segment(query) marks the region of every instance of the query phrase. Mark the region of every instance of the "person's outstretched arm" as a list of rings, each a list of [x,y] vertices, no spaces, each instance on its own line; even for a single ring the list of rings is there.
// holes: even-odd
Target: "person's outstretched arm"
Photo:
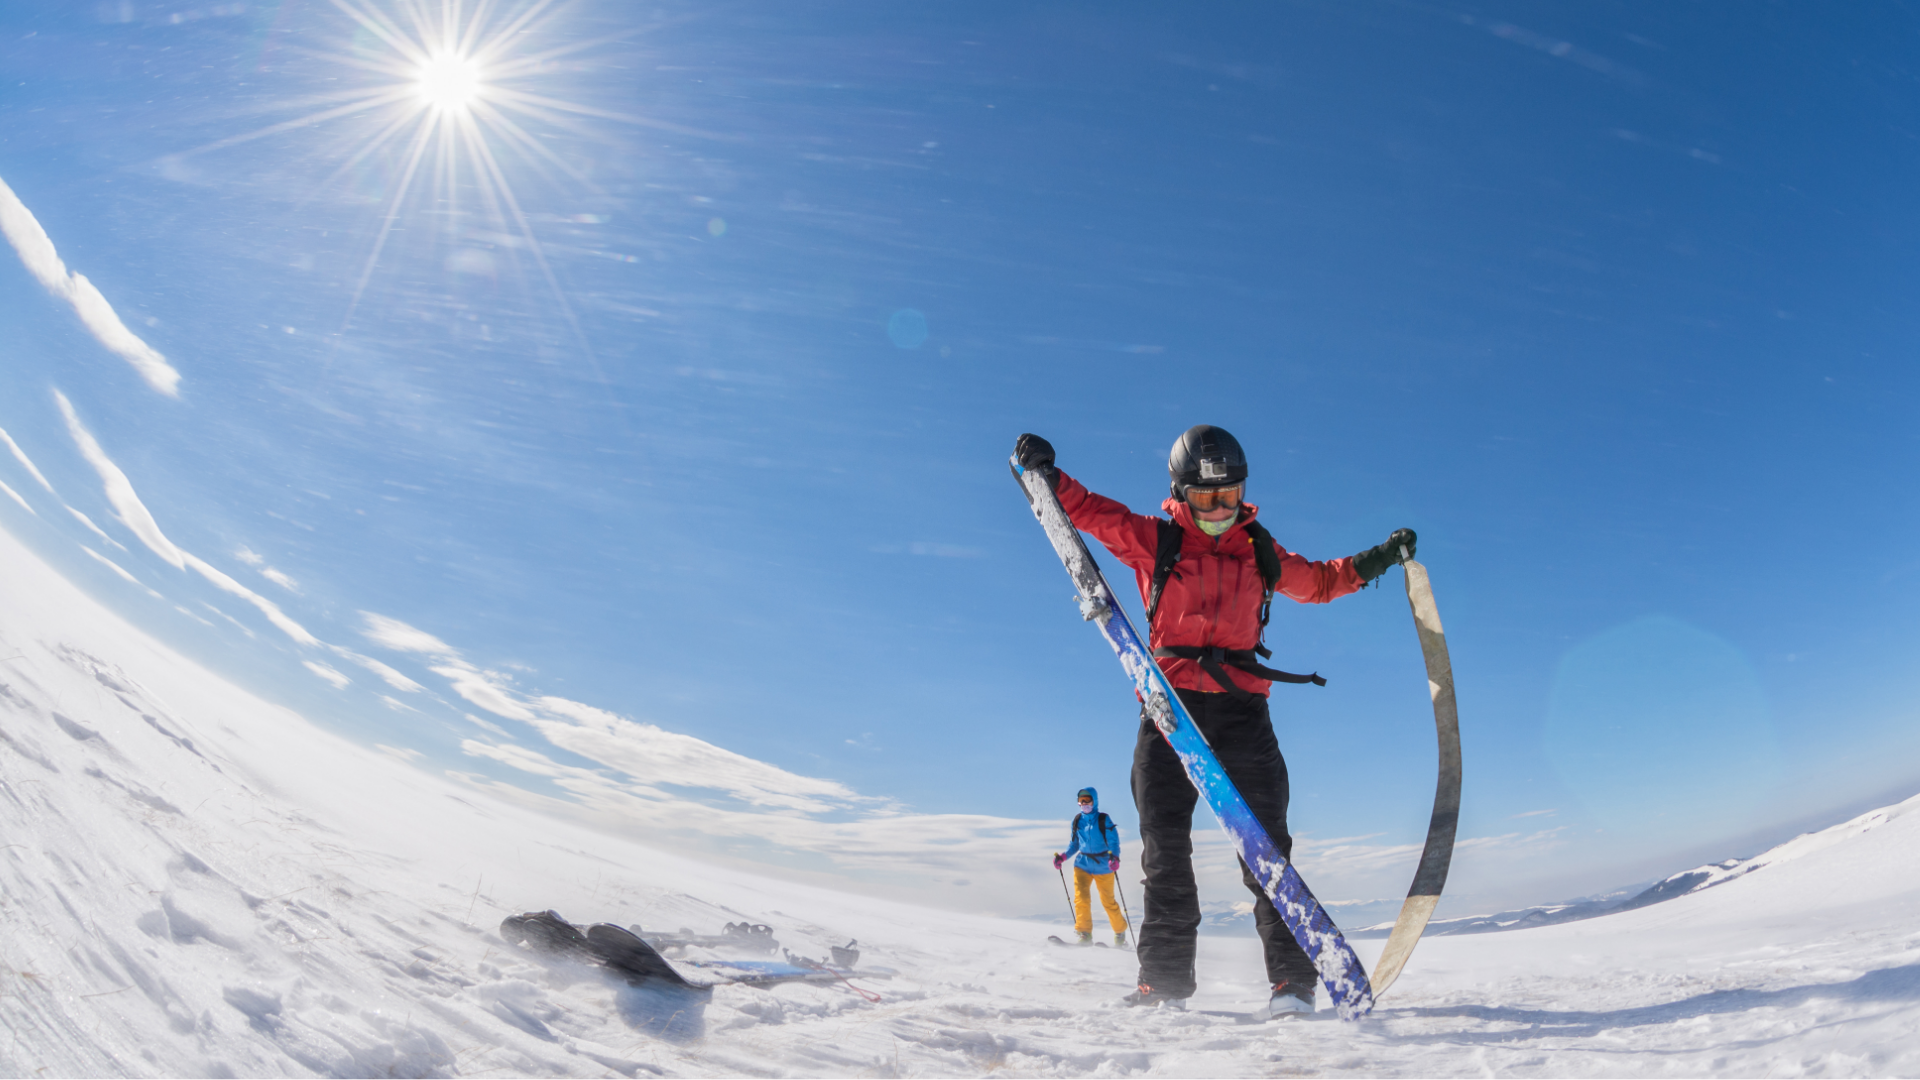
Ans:
[[[1015,456],[1023,469],[1043,471],[1074,527],[1095,537],[1122,563],[1134,569],[1151,568],[1157,546],[1158,518],[1134,513],[1121,502],[1091,492],[1056,466],[1053,446],[1038,435],[1024,434],[1016,441]]]

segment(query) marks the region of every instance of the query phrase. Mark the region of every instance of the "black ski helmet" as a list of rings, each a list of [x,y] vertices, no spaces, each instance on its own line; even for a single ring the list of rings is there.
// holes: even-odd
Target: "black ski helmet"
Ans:
[[[1173,444],[1168,461],[1172,493],[1176,499],[1185,499],[1187,487],[1218,487],[1243,482],[1249,476],[1245,455],[1238,441],[1223,428],[1202,424],[1189,429]]]

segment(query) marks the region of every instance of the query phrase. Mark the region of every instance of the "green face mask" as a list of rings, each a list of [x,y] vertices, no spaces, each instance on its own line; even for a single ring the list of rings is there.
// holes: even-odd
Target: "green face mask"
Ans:
[[[1194,520],[1196,525],[1209,536],[1216,537],[1222,535],[1236,524],[1238,516],[1237,509],[1233,516],[1221,521],[1207,521],[1196,516]]]

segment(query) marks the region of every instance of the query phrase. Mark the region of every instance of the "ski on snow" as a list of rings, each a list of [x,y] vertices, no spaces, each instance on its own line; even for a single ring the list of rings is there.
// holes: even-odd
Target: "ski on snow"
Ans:
[[[709,992],[714,986],[730,984],[766,986],[789,982],[832,983],[846,982],[848,976],[885,979],[893,973],[885,970],[861,970],[816,962],[788,963],[769,961],[701,960],[670,962],[648,942],[622,927],[605,923],[593,924],[583,931],[551,910],[510,916],[501,923],[500,934],[510,945],[531,947],[534,951],[598,964],[622,976],[631,986],[664,985]],[[681,965],[692,970],[691,976],[679,969]]]
[[[1056,935],[1049,935],[1047,939],[1049,943],[1060,946],[1077,948],[1091,946],[1101,948],[1117,948],[1123,951],[1128,951],[1129,945],[1111,946],[1106,942],[1071,942],[1063,939]]]
[[[1117,600],[1041,471],[1023,469],[1013,460],[1011,469],[1055,550],[1076,585],[1082,618],[1097,624],[1132,681],[1137,696],[1182,763],[1187,774],[1317,970],[1341,1018],[1355,1021],[1372,1011],[1373,993],[1366,971],[1349,944],[1291,864],[1279,852],[1221,766]]]

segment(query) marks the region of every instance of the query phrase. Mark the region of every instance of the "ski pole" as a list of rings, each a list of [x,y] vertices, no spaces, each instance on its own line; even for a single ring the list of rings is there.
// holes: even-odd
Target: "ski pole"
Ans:
[[[1066,899],[1069,907],[1070,918],[1077,924],[1078,914],[1072,898],[1071,893],[1066,884],[1064,876],[1064,871],[1059,864],[1056,864],[1056,871],[1060,878],[1063,890],[1063,895]]]
[[[1135,944],[1137,945],[1137,935],[1124,894],[1119,874],[1115,872],[1115,886],[1128,926],[1129,933],[1134,935]]]

